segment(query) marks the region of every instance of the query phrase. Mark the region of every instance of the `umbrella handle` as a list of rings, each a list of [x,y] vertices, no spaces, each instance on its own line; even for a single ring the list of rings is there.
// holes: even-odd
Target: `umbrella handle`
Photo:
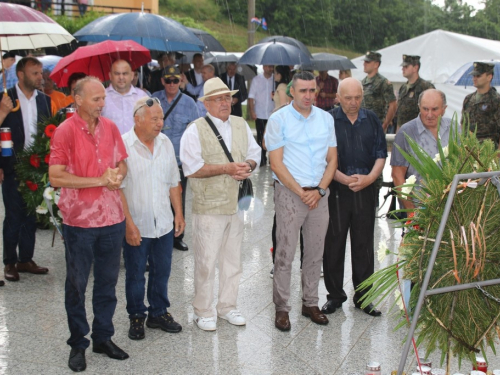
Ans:
[[[16,106],[10,110],[12,111],[10,112],[17,112],[20,108],[20,104],[19,99],[16,99]],[[8,96],[7,91],[7,90],[4,86],[4,94],[3,94],[4,96]],[[4,81],[5,83],[5,80]]]

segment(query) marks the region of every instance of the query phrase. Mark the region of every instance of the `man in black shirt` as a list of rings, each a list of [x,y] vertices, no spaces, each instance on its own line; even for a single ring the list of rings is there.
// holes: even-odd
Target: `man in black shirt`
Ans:
[[[338,168],[330,187],[329,205],[330,221],[326,236],[323,263],[325,285],[328,292],[327,301],[321,311],[326,314],[332,313],[348,299],[343,288],[345,253],[347,235],[350,230],[352,269],[352,278],[355,289],[374,272],[374,235],[376,190],[374,183],[383,170],[387,153],[385,135],[378,117],[370,110],[362,108],[363,90],[361,83],[353,78],[347,78],[340,83],[338,94],[340,106],[328,112],[334,117],[338,151]],[[381,312],[377,310],[371,304],[362,310],[372,316],[380,316]],[[353,299],[356,307],[361,308],[360,299],[364,292],[356,292]]]

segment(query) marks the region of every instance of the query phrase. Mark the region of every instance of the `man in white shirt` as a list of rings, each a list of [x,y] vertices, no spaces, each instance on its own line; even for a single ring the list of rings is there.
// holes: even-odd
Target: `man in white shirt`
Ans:
[[[262,143],[267,122],[274,109],[274,103],[272,99],[272,93],[274,90],[274,80],[273,76],[274,66],[270,65],[264,65],[263,67],[264,73],[256,76],[252,81],[248,97],[248,104],[251,117],[255,122],[257,134],[257,144],[262,147]],[[261,166],[266,165],[267,160],[266,151],[262,148],[261,161]]]
[[[243,223],[238,216],[238,194],[240,181],[249,177],[259,164],[261,150],[255,141],[247,122],[240,117],[230,116],[232,97],[236,91],[231,91],[219,77],[207,80],[204,86],[204,96],[198,99],[204,103],[208,113],[206,117],[199,118],[189,125],[181,139],[180,156],[185,176],[190,179],[190,185],[193,192],[192,206],[193,214],[193,242],[195,265],[194,275],[195,293],[193,301],[194,312],[193,319],[200,329],[207,331],[216,331],[216,317],[212,305],[214,292],[215,270],[217,259],[219,263],[219,283],[218,302],[216,308],[218,316],[234,325],[246,325],[246,320],[236,308],[239,283],[242,271],[240,252],[243,234]],[[213,123],[232,156],[233,162],[229,162],[220,142],[209,122]]]
[[[122,136],[128,155],[126,161],[128,171],[120,192],[126,221],[126,234],[123,249],[126,272],[126,287],[127,309],[130,320],[129,339],[138,340],[145,338],[144,325],[147,316],[146,325],[150,328],[159,328],[167,332],[176,333],[182,330],[181,325],[176,322],[167,310],[170,305],[168,297],[168,281],[171,269],[174,236],[178,236],[183,232],[185,225],[182,209],[180,179],[173,144],[161,131],[163,124],[163,111],[158,98],[140,98],[133,108],[135,127]],[[148,308],[144,305],[145,283],[144,270],[149,260],[149,275],[147,291]],[[171,208],[171,203],[175,211],[175,218]]]
[[[122,135],[132,129],[134,125],[133,110],[134,106],[138,99],[148,96],[144,91],[136,87],[132,86],[132,82],[134,75],[129,62],[122,60],[117,60],[112,64],[109,76],[111,82],[110,86],[106,89],[106,98],[105,105],[102,111],[102,116],[109,118],[116,124],[119,130]]]

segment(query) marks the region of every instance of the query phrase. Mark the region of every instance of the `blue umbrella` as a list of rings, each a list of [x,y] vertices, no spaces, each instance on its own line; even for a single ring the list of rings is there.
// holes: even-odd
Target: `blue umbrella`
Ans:
[[[170,52],[173,51],[196,51],[201,52],[204,48],[203,42],[184,26],[174,20],[161,16],[153,14],[140,12],[130,13],[114,14],[102,17],[90,23],[78,31],[74,35],[79,41],[96,42],[101,42],[107,40],[132,40],[151,50]]]
[[[287,44],[279,42],[269,42],[267,43],[257,44],[247,49],[238,62],[240,64],[280,65],[284,65],[307,64],[311,63],[310,57],[297,47]]]
[[[473,76],[469,74],[473,69],[473,62],[469,62],[461,67],[456,72],[451,75],[445,83],[452,84],[459,86],[473,86]],[[490,86],[500,86],[500,61],[496,60],[482,60],[479,62],[494,64],[494,75]]]

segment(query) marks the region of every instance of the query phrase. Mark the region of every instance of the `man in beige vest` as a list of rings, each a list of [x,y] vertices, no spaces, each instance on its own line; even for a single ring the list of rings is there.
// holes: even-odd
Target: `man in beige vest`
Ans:
[[[212,307],[216,264],[218,259],[219,265],[219,290],[216,310],[219,317],[234,325],[245,325],[246,321],[236,307],[239,283],[242,271],[240,254],[243,232],[243,223],[237,214],[239,182],[250,176],[260,163],[261,148],[257,144],[248,125],[241,117],[230,116],[232,97],[238,90],[231,91],[220,78],[215,77],[206,81],[203,89],[204,95],[198,99],[203,102],[207,111],[207,116],[199,118],[189,125],[181,138],[180,153],[184,174],[189,179],[193,195],[192,207],[193,213],[193,245],[195,256],[195,268],[194,272],[195,294],[193,302],[194,312],[193,320],[201,330],[215,331],[217,318]],[[234,163],[229,161],[217,137],[206,119],[213,123],[232,156]]]

